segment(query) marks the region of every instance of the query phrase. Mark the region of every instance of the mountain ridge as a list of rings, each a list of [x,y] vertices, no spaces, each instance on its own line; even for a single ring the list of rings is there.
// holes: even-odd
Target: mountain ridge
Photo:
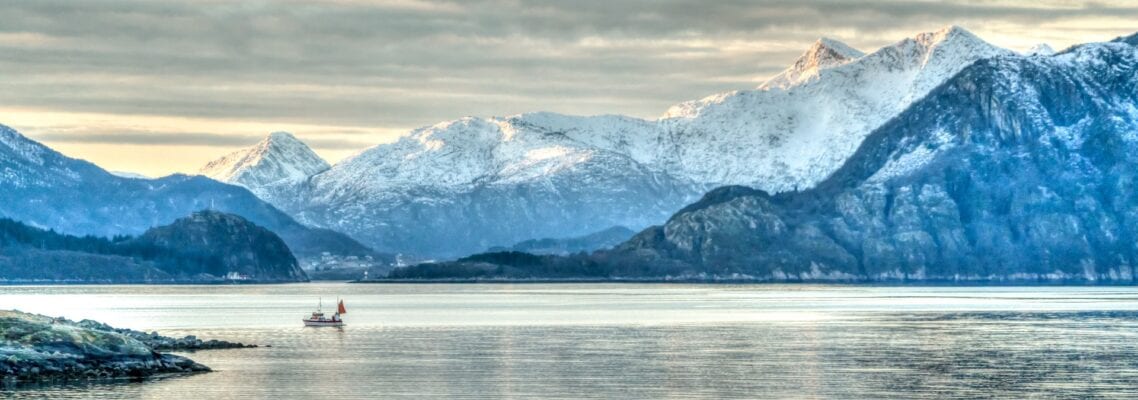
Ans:
[[[1014,55],[1009,51],[994,47],[961,28],[950,26],[938,31],[917,35],[855,58],[861,52],[831,40],[820,40],[803,55],[818,74],[788,87],[730,92],[675,106],[659,120],[648,120],[612,115],[580,117],[541,112],[490,118],[467,117],[417,129],[391,143],[375,146],[345,160],[299,184],[288,198],[274,203],[304,223],[343,231],[383,251],[416,253],[433,257],[452,257],[535,238],[578,236],[616,225],[640,229],[671,214],[714,187],[733,184],[753,186],[772,192],[805,189],[832,173],[869,132],[970,63],[983,58]]]
[[[670,217],[663,225],[648,228],[615,249],[584,256],[558,257],[499,253],[473,256],[456,262],[427,264],[394,271],[392,277],[407,279],[616,279],[795,281],[839,281],[1133,284],[1138,263],[1138,199],[1134,190],[1138,176],[1138,48],[1126,42],[1082,44],[1049,57],[995,57],[977,61],[875,131],[837,172],[811,189],[773,194],[746,187],[722,187]]]
[[[766,90],[778,88],[785,89],[802,83],[819,75],[821,69],[842,65],[865,55],[866,54],[844,43],[834,39],[824,37],[819,39],[809,48],[787,69],[763,83],[759,88]]]
[[[665,225],[644,231],[617,251],[716,268],[721,275],[744,274],[765,280],[1047,280],[1130,281],[1138,249],[1124,243],[1136,233],[1127,231],[1128,209],[1138,203],[1114,185],[1128,185],[1128,167],[1138,161],[1124,155],[1134,142],[1138,124],[1135,71],[1138,59],[1135,49],[1104,43],[1081,45],[1064,54],[1047,58],[995,58],[981,61],[870,136],[849,163],[811,191],[771,196],[761,191],[722,189],[708,200],[677,213]],[[909,163],[902,173],[879,175],[899,163]],[[1000,152],[1018,152],[1029,156],[1020,160]],[[944,104],[960,105],[959,111]]]
[[[125,234],[137,235],[152,227],[167,224],[194,211],[209,208],[239,215],[272,230],[286,240],[295,253],[306,256],[318,256],[324,251],[356,255],[373,254],[372,250],[343,234],[325,229],[309,228],[241,187],[221,183],[205,177],[176,174],[154,179],[125,178],[114,175],[87,161],[71,158],[25,136],[10,127],[0,124],[0,180],[10,186],[0,193],[0,217],[9,217],[36,227],[55,229],[66,234],[108,236]]]

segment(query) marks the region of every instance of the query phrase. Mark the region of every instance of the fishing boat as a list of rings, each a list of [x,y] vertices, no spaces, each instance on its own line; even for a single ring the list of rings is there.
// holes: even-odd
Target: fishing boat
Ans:
[[[322,310],[322,299],[318,305],[318,309],[312,313],[310,317],[302,319],[305,326],[321,327],[325,326],[340,327],[344,325],[341,315],[346,313],[346,309],[342,299],[338,301],[337,312],[330,317],[326,317]]]

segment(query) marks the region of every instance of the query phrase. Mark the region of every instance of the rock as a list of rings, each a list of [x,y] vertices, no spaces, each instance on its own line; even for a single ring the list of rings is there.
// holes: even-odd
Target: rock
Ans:
[[[79,379],[124,378],[143,378],[157,374],[205,372],[211,371],[208,367],[183,356],[159,353],[155,350],[184,350],[255,347],[243,344],[215,340],[203,341],[192,335],[177,340],[159,335],[155,332],[148,333],[111,327],[105,324],[89,320],[74,322],[61,318],[52,318],[15,311],[0,311],[0,356],[0,382],[6,385],[22,382]]]

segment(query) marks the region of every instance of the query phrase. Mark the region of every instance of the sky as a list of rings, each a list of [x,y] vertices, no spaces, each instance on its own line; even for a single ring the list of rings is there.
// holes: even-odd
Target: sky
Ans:
[[[215,1],[93,0],[0,0],[0,121],[68,155],[95,162],[105,168],[157,176],[175,172],[193,172],[208,161],[256,142],[272,131],[291,131],[332,163],[375,144],[390,142],[411,129],[465,116],[506,116],[536,110],[580,115],[619,114],[655,119],[672,104],[725,91],[752,88],[789,65],[819,37],[832,37],[867,52],[911,36],[957,24],[996,45],[1020,51],[1045,42],[1058,49],[1077,43],[1108,40],[1138,30],[1138,1],[928,1],[556,0],[378,1],[348,0]]]

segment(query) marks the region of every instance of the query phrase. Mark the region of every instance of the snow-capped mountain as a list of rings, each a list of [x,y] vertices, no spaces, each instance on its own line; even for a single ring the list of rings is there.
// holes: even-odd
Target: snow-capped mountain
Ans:
[[[524,117],[504,118],[467,118],[420,129],[392,144],[380,146],[349,159],[310,179],[302,192],[302,208],[285,209],[304,222],[343,231],[383,251],[409,253],[437,257],[458,256],[530,238],[578,236],[608,228],[616,221],[640,228],[659,220],[704,191],[702,187],[640,164],[626,154],[586,145],[545,126],[534,126]],[[638,127],[645,123],[616,117],[595,117],[596,126],[613,127],[612,121],[623,121]]]
[[[220,181],[246,187],[260,198],[275,204],[283,200],[281,195],[288,196],[288,189],[329,168],[329,164],[315,153],[305,144],[288,132],[274,132],[260,142],[251,147],[233,152],[209,163],[199,170],[200,174]]]
[[[820,38],[790,67],[779,74],[769,79],[761,85],[759,89],[771,89],[775,88],[786,89],[817,78],[824,69],[844,64],[862,57],[864,53],[832,38]]]
[[[197,211],[209,208],[239,215],[273,231],[285,239],[292,251],[299,256],[319,254],[325,251],[335,254],[356,255],[371,255],[371,250],[340,233],[304,226],[243,188],[218,182],[201,176],[173,175],[156,179],[127,178],[116,176],[86,161],[70,158],[24,136],[7,126],[0,125],[0,188],[0,216],[17,220],[29,225],[70,234],[107,236],[123,234],[138,234],[154,226],[164,225]]]
[[[1034,46],[1027,51],[1023,53],[1026,56],[1050,56],[1055,54],[1054,49],[1049,45],[1045,43],[1041,43]]]
[[[818,40],[789,68],[755,89],[725,93],[673,106],[657,121],[611,115],[582,117],[540,112],[509,117],[465,118],[415,130],[393,143],[376,146],[304,182],[298,204],[276,204],[306,223],[342,230],[380,249],[437,256],[458,255],[533,238],[578,236],[616,225],[641,228],[667,215],[711,188],[731,184],[746,185],[773,192],[807,189],[836,170],[868,134],[962,69],[980,59],[1015,55],[985,42],[961,28],[954,26],[906,39],[868,54],[831,39]]]
[[[745,187],[722,187],[679,212],[663,225],[646,230],[599,260],[627,274],[648,270],[658,274],[735,276],[764,280],[908,280],[1061,282],[1065,281],[1135,283],[1138,260],[1138,197],[1133,190],[1138,174],[1138,35],[1109,42],[1079,45],[1050,56],[998,57],[975,62],[867,137],[857,152],[825,181],[806,191],[774,195]]]
[[[951,26],[936,32],[920,34],[850,61],[844,61],[852,51],[832,40],[820,41],[790,68],[756,90],[726,93],[674,106],[659,123],[663,128],[662,142],[669,147],[654,160],[667,170],[680,172],[691,181],[752,186],[770,192],[808,189],[836,170],[856,149],[866,135],[974,61],[997,56],[1012,56],[1012,52],[992,46],[959,27]],[[828,54],[827,61],[815,61],[819,54]],[[826,51],[822,47],[844,49]]]

